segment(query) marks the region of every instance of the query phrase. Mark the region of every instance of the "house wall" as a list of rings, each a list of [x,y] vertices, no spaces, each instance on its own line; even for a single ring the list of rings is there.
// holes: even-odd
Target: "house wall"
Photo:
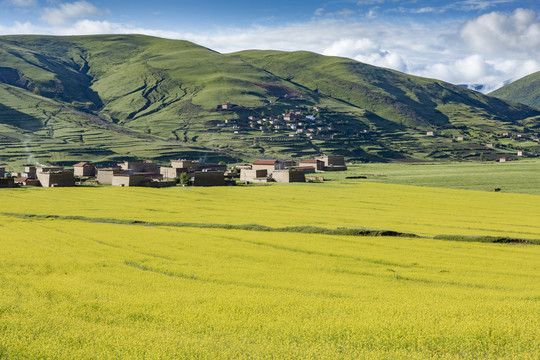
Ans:
[[[195,172],[193,176],[194,177],[193,186],[225,186],[225,179],[223,171],[212,171],[210,172]]]
[[[160,167],[160,173],[163,177],[164,178],[169,179],[173,179],[180,176],[180,175],[185,172],[189,172],[187,168],[166,167]]]
[[[133,186],[143,186],[145,181],[145,176],[143,175],[135,174],[137,175],[132,175],[114,174],[112,177],[112,186],[128,187]]]
[[[15,187],[15,183],[13,178],[0,178],[0,188],[10,188]]]
[[[38,167],[36,170],[36,173],[46,173],[55,172],[59,172],[64,170],[64,167],[58,166],[46,166],[42,167]]]
[[[323,160],[318,159],[314,162],[310,162],[300,161],[299,164],[300,167],[311,166],[313,166],[314,167],[316,171],[324,171],[325,164]]]
[[[24,170],[24,176],[26,177],[35,179],[36,177],[37,170],[35,166],[26,166]]]
[[[326,155],[324,156],[316,158],[319,159],[323,161],[325,166],[337,166],[335,165],[345,166],[344,156],[338,155]]]
[[[306,181],[304,172],[301,170],[287,169],[285,170],[277,170],[272,174],[272,178],[277,182],[282,183],[301,182],[305,182]]]
[[[197,161],[187,160],[183,159],[181,160],[171,160],[171,167],[176,168],[185,168],[189,172],[198,170],[200,167],[200,163]]]
[[[98,169],[97,172],[97,180],[100,184],[111,185],[112,185],[112,180],[113,174],[117,174],[121,172],[121,168],[106,168],[102,169]]]
[[[324,162],[324,170],[327,171],[342,171],[347,170],[347,168],[345,164],[344,157],[341,155],[324,155],[326,156],[322,156],[315,158]]]
[[[267,172],[267,174],[272,174],[276,169],[275,165],[252,165],[252,170],[266,170]]]
[[[158,172],[158,168],[156,164],[151,162],[139,161],[125,161],[124,163],[120,164],[120,167],[124,170],[132,172]]]
[[[242,181],[249,182],[256,178],[263,178],[267,177],[268,173],[266,169],[260,169],[256,170],[252,169],[241,169],[240,174],[240,180]]]
[[[56,172],[38,172],[37,176],[40,182],[43,187],[70,187],[75,186],[75,181],[73,172],[69,171],[60,171]]]
[[[176,186],[177,185],[175,181],[145,181],[143,185],[143,186],[155,188],[172,187]]]
[[[95,166],[91,165],[86,165],[88,166],[82,166],[74,167],[74,175],[77,176],[81,176],[85,177],[86,176],[95,176],[96,172],[96,170]]]

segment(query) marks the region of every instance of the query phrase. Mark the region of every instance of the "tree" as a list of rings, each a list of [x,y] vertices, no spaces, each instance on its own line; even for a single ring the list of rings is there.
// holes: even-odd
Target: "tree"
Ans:
[[[187,172],[183,172],[180,176],[180,184],[184,186],[188,186],[189,184],[190,177],[188,173]]]

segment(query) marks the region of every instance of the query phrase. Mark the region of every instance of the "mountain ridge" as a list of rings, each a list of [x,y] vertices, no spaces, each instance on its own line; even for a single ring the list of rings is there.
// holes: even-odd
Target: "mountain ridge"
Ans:
[[[69,162],[76,157],[86,157],[94,161],[114,161],[121,158],[140,157],[163,159],[178,156],[197,157],[208,156],[229,161],[247,160],[258,157],[303,157],[325,152],[341,153],[354,161],[373,161],[496,158],[502,150],[484,149],[483,145],[501,131],[524,132],[536,137],[540,120],[540,110],[488,96],[437,80],[422,78],[364,64],[346,58],[330,57],[304,51],[292,52],[253,50],[223,54],[187,41],[155,38],[142,35],[107,35],[58,37],[36,36],[0,36],[0,131],[8,140],[0,140],[0,146],[7,151],[0,162],[15,158],[22,162],[29,152],[53,163]],[[301,113],[293,124],[306,123],[293,129],[282,117],[290,111]],[[469,147],[449,141],[462,135],[469,138]],[[233,109],[217,109],[224,102],[239,105]],[[426,139],[425,133],[437,130],[440,136]],[[30,147],[17,145],[17,141],[30,143]]]
[[[540,71],[529,75],[508,84],[490,93],[489,95],[510,101],[521,103],[533,107],[540,108]]]

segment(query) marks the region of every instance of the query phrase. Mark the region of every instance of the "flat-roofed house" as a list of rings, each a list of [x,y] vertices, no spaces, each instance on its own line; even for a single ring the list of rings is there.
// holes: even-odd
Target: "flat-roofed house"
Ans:
[[[18,177],[20,178],[15,178],[15,183],[18,184],[26,186],[41,186],[40,182],[38,179],[34,179],[26,177]]]
[[[303,170],[291,169],[284,169],[282,170],[275,170],[272,174],[272,179],[277,182],[280,183],[304,182],[306,182],[305,175]]]
[[[24,171],[25,172],[21,173],[21,177],[26,177],[32,179],[36,179],[37,177],[37,170],[35,166],[25,166]]]
[[[156,163],[151,162],[147,161],[125,161],[124,163],[118,164],[121,168],[122,170],[132,172],[148,172],[159,173],[158,167],[157,167]]]
[[[189,173],[190,172],[199,170],[201,166],[199,161],[188,160],[184,159],[179,159],[181,160],[171,160],[171,166],[174,168],[182,168],[187,169]]]
[[[253,182],[267,182],[268,180],[268,173],[266,169],[243,169],[243,167],[240,171],[240,180],[246,182],[246,183]]]
[[[299,161],[299,165],[301,167],[313,167],[315,171],[324,171],[324,161],[319,159],[307,159]]]
[[[319,156],[315,158],[324,162],[324,170],[327,171],[343,171],[347,170],[347,166],[345,165],[344,156],[342,155],[322,155],[324,156]]]
[[[121,168],[119,167],[104,167],[100,168],[97,168],[97,181],[101,184],[108,185],[112,185],[112,179],[114,174],[118,174],[122,172]]]
[[[193,186],[225,186],[226,184],[224,173],[223,171],[197,171],[193,173]]]
[[[96,174],[96,167],[92,164],[88,162],[80,162],[78,163],[73,165],[74,171],[74,175],[80,177],[88,177],[95,176]]]
[[[304,174],[315,173],[316,171],[315,167],[311,166],[297,166],[289,168],[295,170],[300,170],[304,172]]]
[[[71,187],[75,186],[75,181],[73,172],[64,170],[63,167],[41,167],[37,169],[37,177],[43,188],[44,187]]]
[[[112,175],[112,186],[126,187],[135,186],[143,186],[146,179],[144,174],[127,173],[117,173]]]
[[[280,170],[285,168],[285,167],[280,161],[276,160],[259,160],[252,163],[252,170],[267,170],[268,175],[272,174],[274,170]]]
[[[160,173],[164,178],[171,179],[178,177],[183,173],[191,173],[200,169],[201,168],[200,161],[195,161],[182,159],[180,160],[171,160],[171,167],[160,167]]]
[[[36,174],[42,173],[46,173],[62,171],[64,170],[64,167],[60,166],[41,166],[36,169]]]

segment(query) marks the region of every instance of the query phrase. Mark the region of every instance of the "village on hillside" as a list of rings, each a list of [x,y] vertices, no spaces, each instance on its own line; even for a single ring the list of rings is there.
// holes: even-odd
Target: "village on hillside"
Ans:
[[[170,187],[178,185],[203,186],[225,186],[236,185],[238,180],[245,184],[254,183],[266,183],[275,182],[282,183],[303,182],[323,179],[319,176],[306,176],[306,174],[328,171],[341,171],[348,170],[342,155],[324,155],[309,159],[301,160],[298,164],[294,161],[266,160],[259,160],[250,164],[236,165],[229,169],[226,164],[203,164],[199,161],[189,160],[171,160],[171,166],[158,167],[156,163],[142,160],[138,161],[125,161],[115,166],[100,167],[88,162],[80,162],[73,165],[73,171],[60,166],[25,166],[23,172],[11,172],[0,166],[0,188],[9,188],[21,186],[58,187],[71,187],[77,184],[92,185],[108,185],[122,187]]]

